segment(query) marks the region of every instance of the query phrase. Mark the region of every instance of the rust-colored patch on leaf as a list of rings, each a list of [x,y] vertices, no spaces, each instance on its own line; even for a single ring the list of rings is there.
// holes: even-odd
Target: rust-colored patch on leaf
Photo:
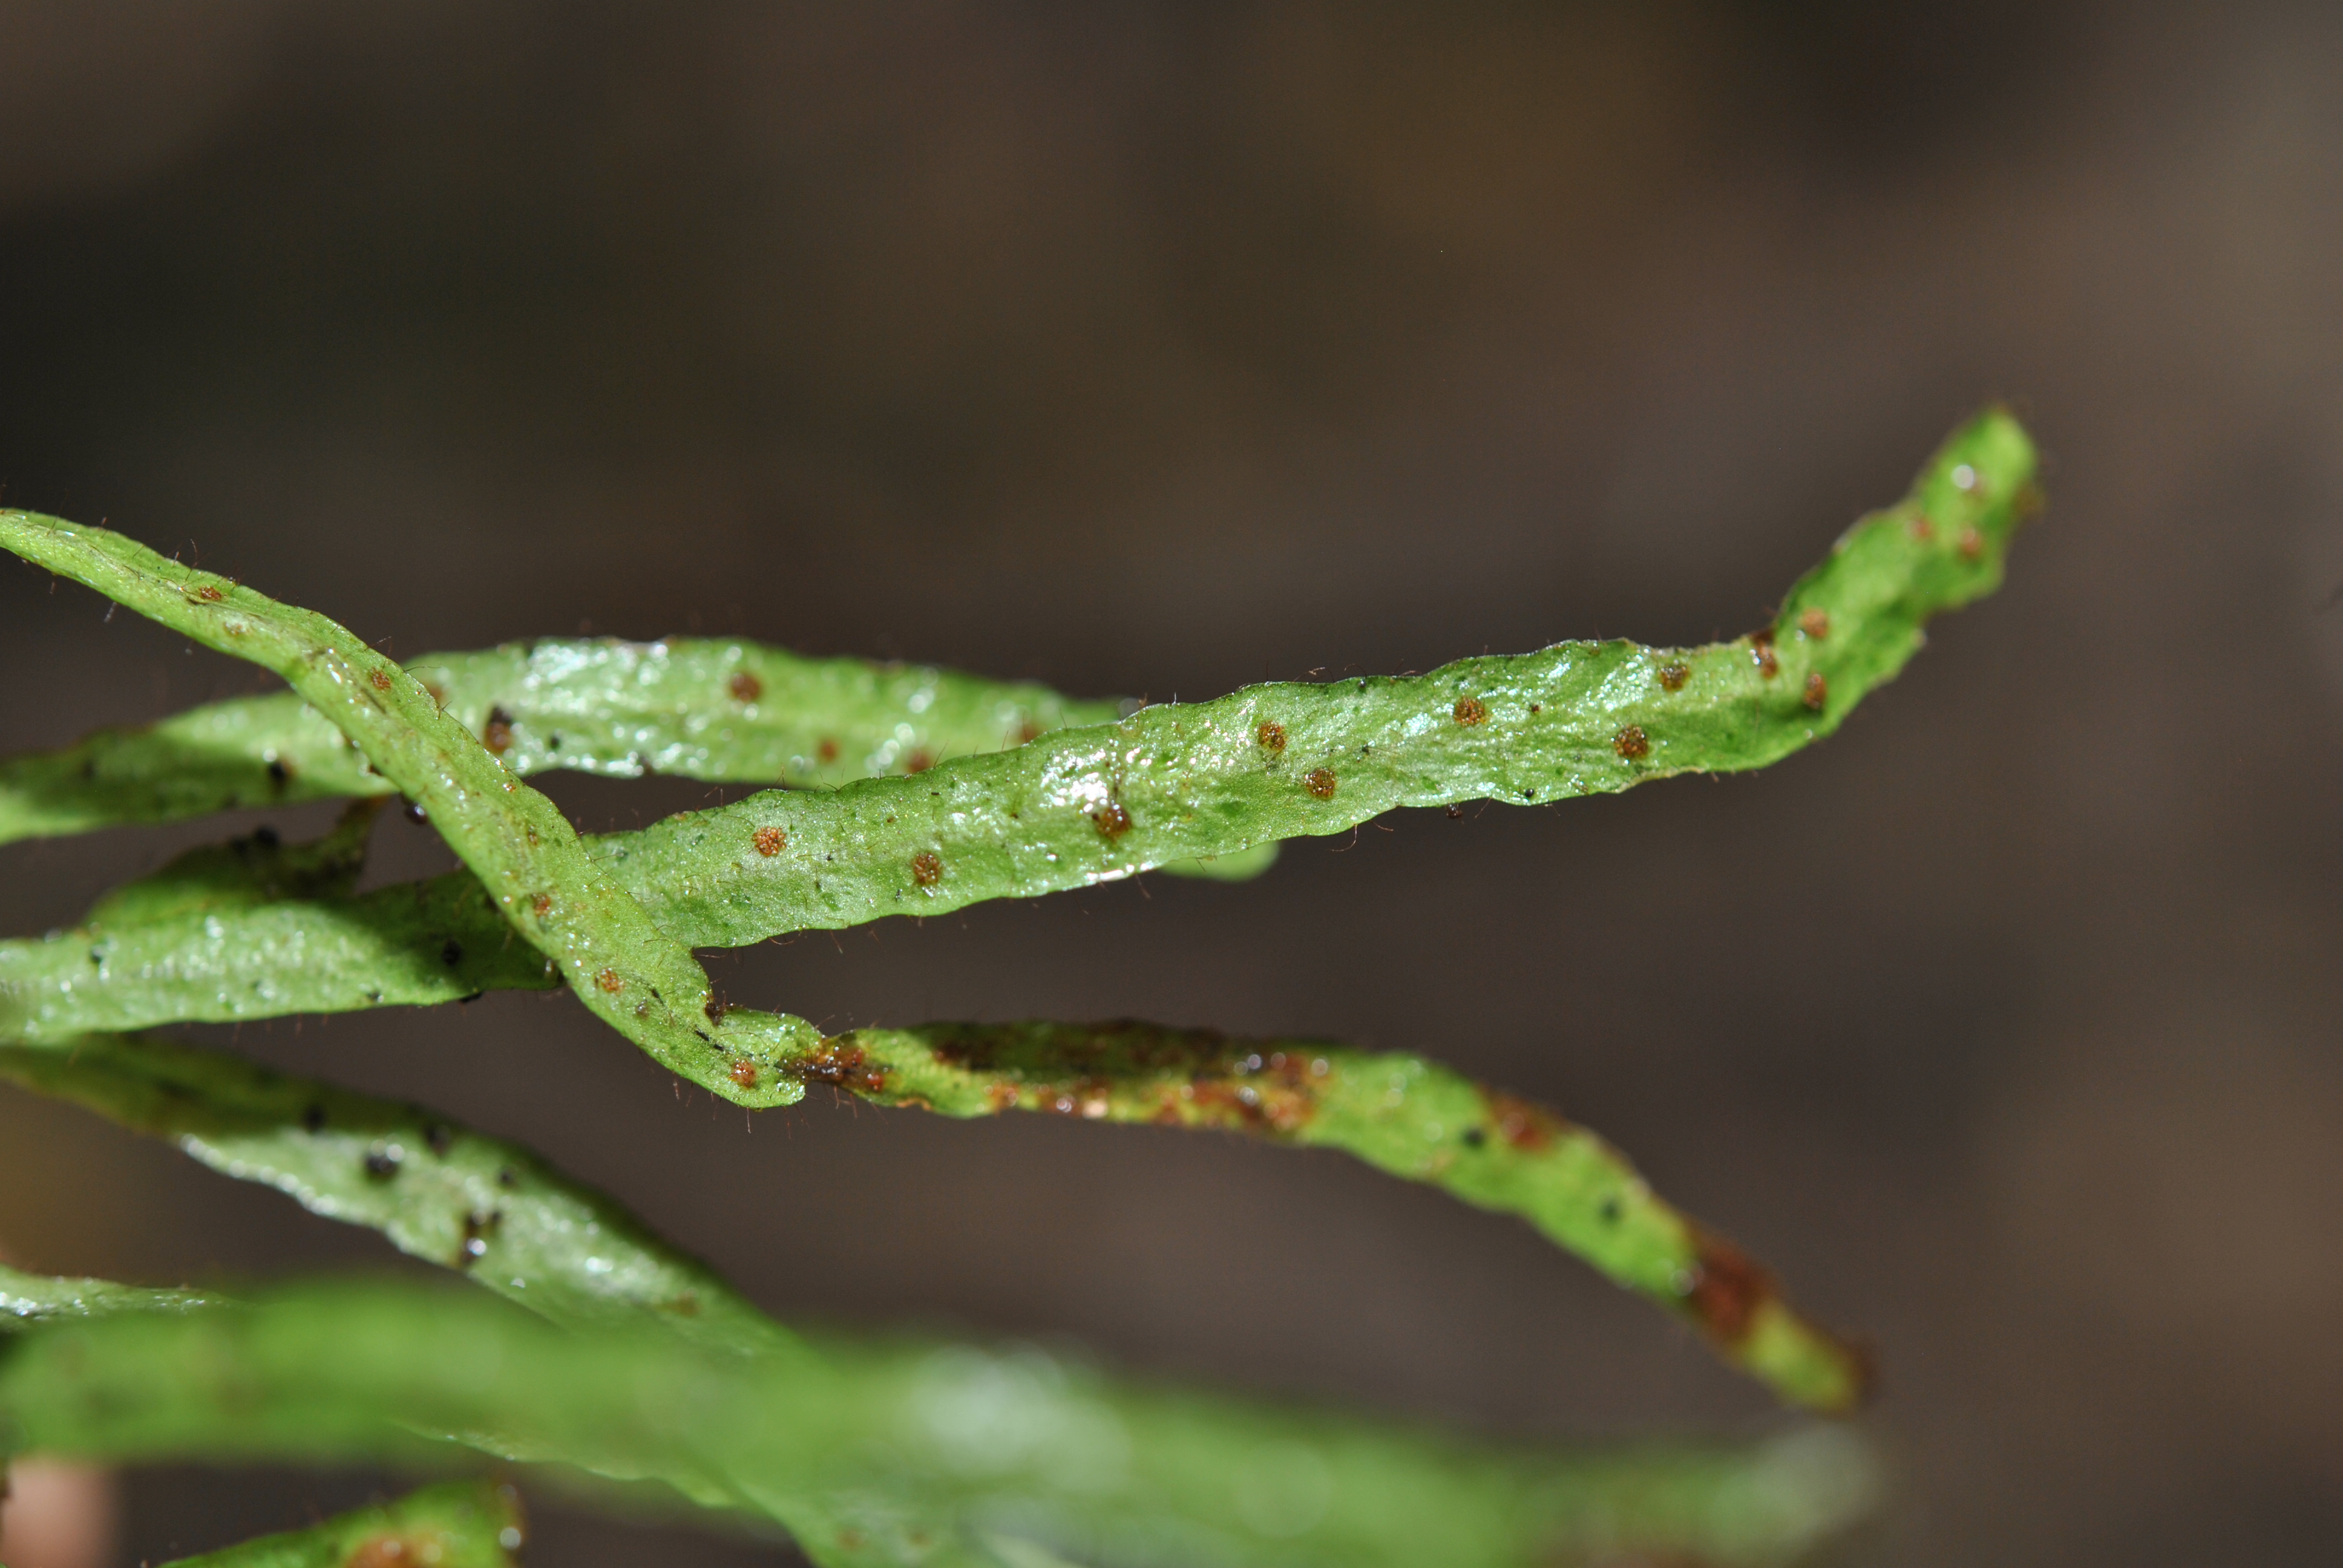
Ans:
[[[608,994],[615,995],[623,990],[625,982],[613,968],[604,968],[595,976],[595,982],[598,989]]]
[[[1805,679],[1802,703],[1810,710],[1820,712],[1826,707],[1828,694],[1826,678],[1819,671],[1808,672]]]
[[[437,1532],[402,1534],[387,1533],[367,1538],[357,1544],[344,1561],[344,1568],[420,1568],[440,1562],[446,1553],[445,1535]]]
[[[1111,800],[1090,814],[1093,826],[1101,836],[1111,841],[1120,839],[1132,828],[1133,821],[1126,808],[1119,801]]]
[[[840,754],[840,745],[834,738],[822,737],[817,744],[817,759],[824,765],[836,761]]]
[[[214,603],[219,602],[225,596],[222,590],[213,585],[206,584],[197,587],[195,592],[196,598],[206,602]]]
[[[1817,608],[1810,608],[1801,613],[1798,623],[1800,630],[1808,638],[1818,640],[1828,638],[1830,628],[1830,618],[1826,610]]]
[[[392,688],[392,678],[387,670],[377,668],[369,673],[369,681],[377,690],[387,692]]]
[[[734,1059],[730,1065],[728,1075],[736,1085],[745,1090],[751,1090],[757,1087],[759,1080],[759,1070],[757,1062],[745,1057]]]
[[[1040,724],[1031,718],[1025,718],[1019,725],[1016,736],[1017,744],[1027,744],[1039,738],[1044,731]]]
[[[513,720],[511,716],[500,707],[492,707],[483,729],[482,739],[484,746],[493,754],[500,756],[511,748],[513,739],[512,729]]]
[[[1957,547],[1960,555],[1968,561],[1975,562],[1981,558],[1984,548],[1984,538],[1975,527],[1964,527],[1958,538]]]
[[[934,759],[930,751],[923,748],[912,749],[906,758],[904,764],[906,773],[912,775],[922,773],[934,765]]]
[[[1771,679],[1779,674],[1779,665],[1775,645],[1775,634],[1770,628],[1753,634],[1751,640],[1753,658],[1763,678]]]
[[[943,867],[940,856],[933,851],[922,850],[913,856],[910,865],[913,879],[917,885],[923,888],[932,886],[940,880],[943,873]]]
[[[1560,1119],[1534,1103],[1500,1091],[1485,1091],[1484,1097],[1495,1131],[1512,1148],[1525,1152],[1537,1152],[1551,1147],[1565,1127]]]
[[[1308,793],[1316,799],[1322,800],[1332,799],[1337,791],[1338,782],[1334,773],[1323,768],[1312,770],[1305,778],[1304,786]]]
[[[1618,731],[1614,739],[1614,748],[1618,756],[1628,761],[1639,760],[1649,755],[1650,744],[1647,734],[1640,726],[1628,725]]]
[[[1457,725],[1468,727],[1481,725],[1487,720],[1489,714],[1485,704],[1477,699],[1468,696],[1459,698],[1453,706],[1453,716]]]
[[[1935,529],[1932,520],[1924,513],[1914,513],[1907,525],[1909,532],[1915,539],[1925,542],[1933,538]]]
[[[729,677],[727,683],[729,692],[735,700],[744,704],[755,703],[762,694],[763,688],[761,680],[753,672],[742,669],[734,671]]]
[[[767,825],[757,829],[752,838],[753,847],[760,856],[770,858],[779,854],[787,847],[788,839],[786,832],[778,826]]]
[[[1658,672],[1658,679],[1664,689],[1673,692],[1681,690],[1686,683],[1691,672],[1688,666],[1680,661],[1672,661],[1662,666]]]
[[[1695,1264],[1684,1300],[1686,1310],[1711,1337],[1726,1347],[1736,1347],[1746,1340],[1761,1308],[1776,1294],[1771,1276],[1749,1256],[1724,1239],[1704,1231],[1695,1233]]]
[[[548,894],[541,893],[533,897],[531,903],[532,912],[538,918],[542,919],[549,913],[553,904],[553,898]]]
[[[863,1049],[842,1039],[827,1039],[812,1052],[785,1064],[782,1070],[789,1071],[806,1084],[820,1083],[860,1092],[875,1092],[884,1088],[886,1073],[884,1067],[871,1062]]]
[[[1263,720],[1256,728],[1256,739],[1261,748],[1273,754],[1281,754],[1285,748],[1287,740],[1286,730],[1282,725],[1273,720]]]

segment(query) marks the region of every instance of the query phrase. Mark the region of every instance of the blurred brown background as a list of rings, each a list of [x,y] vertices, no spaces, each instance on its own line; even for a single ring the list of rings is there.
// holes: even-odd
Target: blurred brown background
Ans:
[[[1805,1302],[1876,1340],[1904,1501],[1858,1560],[1918,1564],[2331,1563],[2343,1531],[2343,14],[2325,5],[1689,4],[1507,7],[82,4],[0,5],[0,471],[7,501],[112,525],[334,616],[405,656],[541,633],[710,630],[1165,699],[1317,670],[1398,670],[1586,633],[1684,641],[1746,629],[1858,510],[1891,500],[1946,428],[1988,396],[2016,399],[2049,453],[2052,503],[1998,598],[1939,625],[1930,651],[1831,743],[1764,775],[1542,809],[1407,814],[1344,839],[1301,843],[1258,885],[1131,885],[765,948],[724,963],[729,993],[830,1022],[1124,1014],[1423,1050],[1557,1105],[1623,1142],[1665,1191],[1776,1263]],[[1073,1340],[1125,1366],[1546,1436],[1764,1430],[1779,1418],[1680,1332],[1526,1232],[1333,1158],[1030,1119],[967,1126],[815,1101],[759,1121],[690,1100],[570,1002],[507,995],[472,1008],[242,1030],[242,1050],[447,1108],[609,1186],[783,1313]],[[60,1109],[0,1097],[0,1241],[36,1267],[178,1281],[384,1262],[384,1248]],[[29,569],[0,569],[0,746],[39,748],[260,682]],[[130,1479],[123,1563],[294,1523],[370,1483],[170,1471]],[[220,827],[0,849],[5,930],[69,924],[97,890]],[[552,1513],[538,1563],[784,1562],[782,1548],[598,1527]],[[699,803],[699,786],[552,785],[591,829]],[[388,875],[437,864],[427,835],[385,825]]]

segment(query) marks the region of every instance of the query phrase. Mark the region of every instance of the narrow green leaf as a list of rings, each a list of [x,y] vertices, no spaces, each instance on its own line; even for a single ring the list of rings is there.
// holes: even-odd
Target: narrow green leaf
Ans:
[[[392,1503],[358,1509],[306,1529],[257,1539],[220,1551],[173,1561],[165,1568],[508,1568],[523,1538],[522,1519],[511,1491],[480,1481],[430,1485]]]
[[[1021,1110],[1096,1121],[1231,1131],[1295,1146],[1337,1149],[1402,1179],[1428,1183],[1478,1207],[1516,1215],[1608,1277],[1692,1322],[1724,1358],[1762,1380],[1789,1403],[1843,1412],[1861,1401],[1869,1371],[1862,1355],[1792,1310],[1765,1269],[1656,1196],[1624,1155],[1593,1132],[1414,1055],[1370,1053],[1316,1040],[1236,1040],[1212,1031],[1171,1030],[1129,1021],[1103,1025],[958,1024],[854,1031],[830,1041],[809,1074],[873,1100],[964,1118]]]
[[[2016,422],[1996,411],[1955,433],[1902,505],[1859,523],[1789,595],[1770,629],[1691,651],[1577,642],[1523,656],[1465,660],[1423,678],[1253,687],[1212,703],[1151,707],[1115,725],[1058,731],[1009,752],[954,759],[916,777],[870,779],[830,792],[769,792],[734,805],[587,841],[587,853],[673,940],[692,948],[743,945],[791,931],[847,926],[892,914],[940,914],[987,898],[1037,896],[1112,879],[1175,860],[1228,861],[1289,836],[1344,831],[1392,807],[1561,799],[1683,772],[1759,768],[1833,730],[1860,697],[1894,675],[1919,647],[1924,621],[1997,585],[2009,538],[2032,501],[2033,448]],[[472,891],[460,873],[399,893],[209,913],[191,927],[0,944],[0,1035],[57,1040],[85,1031],[447,1000],[491,985],[543,984],[541,972],[508,956],[501,926],[515,906]],[[754,1087],[684,1073],[745,1104],[789,1099],[789,1077],[767,1081],[760,1058]]]
[[[483,1136],[427,1111],[284,1075],[231,1056],[156,1040],[88,1036],[64,1051],[0,1046],[0,1079],[79,1104],[120,1124],[166,1140],[215,1171],[284,1191],[314,1213],[377,1231],[404,1252],[457,1271],[555,1322],[573,1328],[656,1321],[685,1342],[735,1354],[802,1355],[800,1342],[701,1263],[659,1240],[614,1200],[565,1175],[523,1148]]]
[[[418,1462],[430,1452],[412,1433],[441,1432],[484,1452],[624,1478],[713,1474],[775,1517],[818,1515],[832,1522],[819,1546],[828,1562],[920,1563],[940,1546],[928,1520],[1085,1563],[1515,1568],[1594,1556],[1686,1557],[1718,1563],[1785,1563],[1837,1532],[1872,1505],[1877,1481],[1863,1445],[1849,1434],[1810,1432],[1738,1452],[1651,1451],[1604,1457],[1469,1443],[1349,1417],[1272,1412],[1218,1399],[1121,1388],[1035,1352],[838,1343],[812,1368],[711,1357],[660,1334],[554,1332],[484,1298],[382,1284],[290,1293],[258,1305],[177,1318],[125,1317],[22,1335],[0,1362],[0,1428],[10,1449],[124,1462],[174,1458]]]
[[[741,639],[673,638],[645,644],[607,639],[546,639],[477,652],[425,656],[406,667],[468,731],[490,737],[505,767],[523,776],[557,769],[628,778],[654,772],[711,781],[824,789],[867,777],[915,772],[949,757],[1003,749],[1059,728],[1111,722],[1122,709],[1117,700],[1075,700],[1032,683],[995,682],[931,667],[807,658]],[[66,749],[0,760],[0,842],[344,796],[381,796],[397,792],[327,719],[292,692],[210,703],[146,728],[100,731]]]
[[[1402,1179],[1427,1182],[1477,1206],[1522,1217],[1558,1246],[1693,1323],[1722,1355],[1798,1406],[1843,1412],[1860,1401],[1868,1370],[1859,1354],[1792,1310],[1764,1269],[1656,1196],[1624,1156],[1592,1132],[1414,1056],[1367,1053],[1318,1041],[1236,1041],[1213,1032],[1121,1025],[948,1025],[859,1031],[830,1040],[806,1075],[879,1102],[968,1117],[1020,1110],[1101,1121],[1242,1132],[1290,1145],[1339,1149]],[[523,1151],[427,1112],[274,1072],[228,1056],[156,1040],[89,1036],[65,1050],[0,1046],[0,1079],[75,1102],[130,1128],[168,1140],[215,1171],[282,1190],[315,1212],[378,1231],[406,1252],[451,1268],[568,1327],[652,1320],[710,1348],[768,1353],[797,1342],[703,1265],[676,1253],[618,1205]]]
[[[151,1314],[196,1311],[220,1305],[219,1298],[190,1291],[145,1289],[96,1279],[55,1278],[27,1273],[0,1264],[0,1334],[15,1333],[54,1322],[85,1321],[126,1312]]]
[[[818,1045],[820,1031],[796,1017],[740,1011],[728,1018],[690,951],[661,930],[634,899],[598,868],[569,823],[551,803],[512,774],[413,677],[322,615],[281,604],[226,579],[172,562],[122,535],[19,511],[0,511],[0,546],[103,592],[118,602],[200,642],[274,670],[347,735],[372,767],[426,809],[444,839],[488,890],[508,925],[554,962],[587,1006],[676,1073],[749,1104],[779,1103],[769,1066],[784,1050]]]

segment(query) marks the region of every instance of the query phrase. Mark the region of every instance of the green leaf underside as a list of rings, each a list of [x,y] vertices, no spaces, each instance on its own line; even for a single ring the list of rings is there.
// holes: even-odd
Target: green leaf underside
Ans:
[[[276,1188],[317,1214],[377,1231],[405,1253],[452,1269],[568,1328],[659,1321],[683,1341],[715,1351],[782,1358],[805,1353],[798,1338],[747,1301],[710,1269],[664,1242],[612,1199],[567,1176],[525,1149],[487,1137],[426,1110],[286,1075],[226,1054],[148,1038],[87,1036],[65,1051],[0,1046],[0,1080],[84,1106],[127,1128],[166,1140],[215,1171]]]
[[[779,791],[586,842],[587,854],[667,937],[687,948],[736,947],[785,934],[1094,885],[1177,860],[1238,857],[1289,837],[1341,832],[1396,806],[1551,799],[1622,788],[1672,773],[1760,768],[1833,730],[1860,697],[1894,675],[1918,647],[1926,618],[1991,590],[2031,491],[2032,445],[2008,416],[1989,412],[1950,438],[1902,505],[1859,523],[1790,594],[1767,632],[1699,649],[1652,649],[1624,642],[1562,644],[1533,655],[1467,659],[1424,677],[1254,687],[1211,703],[1150,707],[1116,724],[1058,730],[1010,751],[950,759],[917,776],[872,779],[829,792]],[[542,960],[507,933],[534,919],[464,873],[349,900],[289,900],[0,944],[0,1033],[35,1040],[184,1020],[218,1021],[452,1000],[488,989],[553,984]],[[663,1062],[741,1104],[786,1103],[796,1089],[786,1072],[742,1086],[716,1042],[696,1042]]]
[[[286,1293],[256,1305],[173,1316],[130,1315],[28,1332],[0,1356],[0,1427],[11,1449],[122,1462],[186,1457],[447,1464],[451,1442],[514,1461],[560,1463],[598,1476],[658,1480],[791,1525],[822,1563],[1024,1563],[1018,1544],[1093,1563],[1345,1564],[1516,1568],[1633,1555],[1754,1564],[1788,1562],[1869,1506],[1876,1480],[1857,1438],[1815,1431],[1735,1452],[1654,1451],[1596,1458],[1466,1443],[1344,1416],[1272,1412],[1223,1400],[1121,1387],[1035,1352],[836,1342],[806,1364],[713,1355],[661,1332],[552,1330],[486,1298],[386,1282]]]
[[[164,1568],[509,1568],[508,1545],[518,1545],[521,1536],[520,1518],[514,1502],[499,1488],[484,1483],[462,1482],[429,1486],[388,1504],[364,1508],[329,1519],[310,1528],[256,1539],[220,1551],[170,1562]]]
[[[272,669],[347,735],[373,768],[426,809],[443,838],[486,890],[508,926],[539,952],[590,1010],[672,1070],[696,1082],[730,1089],[733,1060],[769,1065],[783,1051],[818,1046],[820,1031],[795,1016],[721,1010],[690,950],[661,930],[638,901],[599,868],[559,809],[501,765],[477,737],[440,708],[421,682],[329,619],[164,558],[123,536],[22,512],[0,511],[0,546],[90,587],[196,641]]]
[[[947,757],[999,750],[1054,729],[1111,722],[1124,709],[1117,700],[1075,700],[1032,683],[995,682],[934,668],[807,658],[740,639],[672,638],[646,644],[607,639],[546,639],[478,652],[426,656],[407,668],[466,729],[491,738],[506,768],[523,775],[560,769],[629,779],[655,772],[709,781],[826,789],[867,777],[918,771]],[[143,729],[98,732],[66,749],[0,761],[0,842],[340,797],[397,793],[324,715],[290,691],[204,705]]]
[[[1047,736],[1014,750],[815,795],[777,793],[584,846],[614,879],[578,891],[560,879],[525,913],[469,872],[350,898],[367,823],[363,805],[318,846],[285,846],[266,833],[189,856],[101,903],[80,932],[0,947],[0,1038],[49,1045],[173,1020],[237,1019],[462,998],[493,987],[554,984],[555,965],[513,935],[546,907],[588,906],[567,929],[621,948],[649,920],[666,930],[651,967],[706,982],[680,944],[720,945],[862,918],[836,890],[906,879],[919,912],[1110,879],[1154,861],[1112,859],[1138,846],[1167,798],[1195,809],[1155,830],[1176,852],[1239,854],[1283,832],[1339,830],[1388,806],[1510,794],[1513,780],[1561,760],[1615,771],[1554,793],[1620,787],[1663,772],[1760,765],[1835,725],[1853,699],[1901,668],[1927,614],[1989,590],[2030,488],[2032,449],[2013,422],[1990,413],[1951,438],[1903,507],[1861,523],[1788,598],[1772,632],[1685,653],[1581,643],[1516,658],[1469,660],[1420,679],[1254,688],[1217,703],[1147,709],[1117,725]],[[878,1031],[827,1041],[799,1020],[711,1009],[684,1025],[701,1050],[679,1049],[674,1010],[628,1030],[680,1074],[744,1104],[791,1103],[814,1081],[960,1115],[1012,1108],[1237,1128],[1293,1142],[1324,1144],[1530,1221],[1613,1278],[1690,1316],[1726,1355],[1800,1404],[1843,1409],[1862,1386],[1857,1359],[1785,1307],[1762,1270],[1654,1198],[1623,1159],[1590,1134],[1415,1059],[1272,1042],[1256,1050],[1204,1033],[1033,1025]],[[510,852],[551,809],[460,729],[430,737],[458,807],[500,791],[529,810],[478,811],[486,861],[549,874],[547,858]],[[160,562],[174,577],[159,618],[236,608],[245,592]],[[572,985],[605,1016],[639,975],[605,968],[593,986],[572,955]],[[1366,790],[1303,764],[1358,736]],[[305,638],[350,640],[337,627],[246,595]],[[1544,756],[1534,732],[1491,748],[1508,720],[1545,717],[1563,750]],[[140,547],[106,536],[87,577],[104,585],[114,554],[156,568]],[[376,749],[408,766],[417,740],[387,716]],[[1796,689],[1795,734],[1768,722],[1767,704]],[[379,660],[367,681],[378,695],[412,696]],[[1705,750],[1661,759],[1664,742],[1706,734]],[[1468,692],[1426,721],[1424,693]],[[69,526],[16,518],[44,545]],[[417,1237],[409,1250],[447,1249],[448,1236]],[[1071,818],[1068,854],[1049,844]],[[425,692],[427,719],[455,725]],[[217,640],[250,643],[251,622]]]
[[[1518,1216],[1612,1280],[1684,1318],[1725,1358],[1798,1406],[1844,1412],[1861,1400],[1868,1371],[1860,1354],[1793,1311],[1762,1267],[1656,1197],[1622,1154],[1588,1131],[1413,1056],[1373,1054],[1311,1041],[1255,1041],[1127,1023],[1101,1026],[1030,1024],[861,1030],[832,1040],[805,1066],[806,1076],[878,1101],[964,1117],[1018,1111],[1247,1134],[1293,1146],[1337,1149],[1402,1179],[1426,1182],[1479,1207]],[[769,1352],[794,1342],[707,1269],[667,1248],[608,1199],[568,1180],[530,1155],[421,1111],[287,1077],[226,1056],[155,1040],[91,1036],[61,1050],[0,1046],[0,1078],[75,1103],[176,1145],[216,1171],[277,1187],[317,1213],[378,1230],[407,1253],[451,1267],[562,1323],[588,1324],[656,1313],[698,1343]]]

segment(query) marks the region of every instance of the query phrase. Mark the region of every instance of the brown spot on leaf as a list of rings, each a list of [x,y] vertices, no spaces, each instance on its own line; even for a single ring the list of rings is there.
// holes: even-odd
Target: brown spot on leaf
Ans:
[[[468,1213],[463,1223],[463,1231],[457,1267],[468,1267],[484,1256],[501,1222],[502,1211],[492,1211],[485,1214],[476,1211]]]
[[[1924,513],[1914,513],[1907,525],[1908,530],[1913,538],[1924,542],[1932,538],[1935,531],[1932,520]]]
[[[779,854],[787,847],[788,839],[786,832],[778,826],[767,825],[757,829],[752,837],[753,847],[760,856],[769,858]]]
[[[512,717],[500,707],[492,707],[482,733],[483,745],[493,754],[500,756],[512,746]]]
[[[388,691],[392,685],[392,678],[387,670],[377,668],[369,673],[369,680],[377,691]]]
[[[1044,732],[1041,725],[1030,717],[1021,722],[1017,731],[1017,744],[1026,744],[1037,739]]]
[[[1111,841],[1118,839],[1131,829],[1133,821],[1126,808],[1119,801],[1111,800],[1090,814],[1092,824],[1101,835]]]
[[[1664,689],[1671,692],[1681,690],[1689,678],[1690,670],[1686,665],[1679,661],[1672,661],[1662,666],[1658,672],[1658,678]]]
[[[731,697],[739,703],[749,704],[756,702],[761,695],[763,689],[761,680],[753,673],[745,669],[733,671],[728,679],[727,688]]]
[[[913,856],[910,865],[913,879],[918,886],[930,887],[940,881],[944,870],[940,856],[932,851],[923,850]]]
[[[1827,680],[1820,671],[1812,671],[1805,677],[1802,699],[1804,706],[1813,711],[1821,712],[1827,703]]]
[[[554,903],[550,895],[540,893],[533,898],[531,901],[532,912],[541,920],[548,914]]]
[[[1287,737],[1285,728],[1274,720],[1263,720],[1256,728],[1256,738],[1258,744],[1264,749],[1273,754],[1282,753],[1285,748]]]
[[[839,743],[834,738],[823,737],[819,742],[817,748],[817,757],[820,763],[828,764],[835,761],[840,754]]]
[[[1484,1094],[1495,1131],[1511,1148],[1526,1152],[1539,1151],[1550,1147],[1564,1127],[1559,1119],[1534,1104],[1508,1094],[1492,1091]]]
[[[1489,716],[1486,705],[1477,699],[1469,696],[1459,698],[1453,706],[1453,714],[1455,722],[1461,726],[1471,727],[1484,723]]]
[[[224,598],[222,590],[213,585],[206,584],[196,587],[196,597],[205,602],[216,603]]]
[[[1640,760],[1648,755],[1651,747],[1647,734],[1640,726],[1630,725],[1620,729],[1614,737],[1613,744],[1615,753],[1624,759],[1631,761]]]
[[[1779,673],[1778,658],[1772,642],[1768,639],[1753,643],[1753,658],[1763,678],[1774,679]]]
[[[808,1084],[820,1083],[858,1091],[875,1092],[884,1087],[886,1073],[884,1067],[870,1062],[862,1048],[840,1039],[826,1039],[816,1050],[788,1064],[785,1069]]]
[[[1736,1247],[1716,1236],[1701,1231],[1695,1236],[1696,1259],[1684,1300],[1687,1311],[1710,1336],[1729,1348],[1745,1341],[1760,1309],[1775,1293],[1774,1282],[1763,1268]]]
[[[1337,791],[1338,782],[1333,772],[1322,768],[1311,771],[1304,779],[1304,785],[1309,794],[1321,800],[1332,799]]]
[[[703,1005],[703,1013],[712,1023],[721,1026],[728,1010],[727,1004],[718,998],[712,996]]]
[[[367,1538],[357,1545],[344,1561],[343,1568],[422,1568],[439,1562],[446,1553],[445,1536],[437,1531],[409,1534],[384,1533]]]
[[[1806,637],[1817,640],[1826,638],[1830,629],[1830,618],[1826,610],[1817,608],[1811,608],[1800,613],[1798,620],[1799,628]]]
[[[613,968],[604,968],[595,976],[595,984],[605,993],[615,995],[624,990],[625,981]]]
[[[914,749],[906,758],[904,763],[906,773],[915,775],[925,771],[933,766],[934,759],[926,749]]]
[[[757,1063],[745,1057],[734,1059],[729,1070],[729,1077],[739,1087],[745,1090],[752,1090],[757,1087],[759,1077],[759,1070]]]
[[[1975,527],[1964,527],[1957,541],[1958,551],[1965,559],[1974,562],[1981,558],[1984,548],[1984,538]]]

